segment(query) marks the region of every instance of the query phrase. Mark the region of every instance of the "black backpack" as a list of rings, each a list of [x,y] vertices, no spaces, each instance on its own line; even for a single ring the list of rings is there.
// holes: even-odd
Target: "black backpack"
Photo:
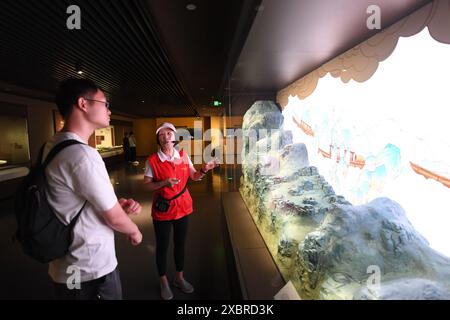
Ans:
[[[18,227],[16,234],[16,238],[22,246],[25,253],[39,261],[45,263],[64,256],[67,252],[72,242],[72,231],[75,224],[86,203],[86,201],[80,210],[72,220],[69,225],[65,225],[57,218],[48,202],[46,195],[46,185],[45,168],[61,150],[69,146],[82,143],[76,140],[66,140],[53,147],[47,156],[44,162],[42,163],[43,152],[45,144],[41,147],[37,164],[31,168],[30,172],[24,179],[18,189],[15,196],[15,205],[14,209],[17,221]]]

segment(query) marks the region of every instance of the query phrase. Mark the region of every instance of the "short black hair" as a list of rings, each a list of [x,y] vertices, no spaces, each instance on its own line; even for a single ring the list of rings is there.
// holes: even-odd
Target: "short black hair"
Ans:
[[[72,113],[73,107],[77,102],[78,98],[86,95],[90,96],[95,94],[102,89],[92,81],[88,79],[68,78],[60,83],[55,97],[55,101],[57,105],[59,111],[64,119],[65,119]]]

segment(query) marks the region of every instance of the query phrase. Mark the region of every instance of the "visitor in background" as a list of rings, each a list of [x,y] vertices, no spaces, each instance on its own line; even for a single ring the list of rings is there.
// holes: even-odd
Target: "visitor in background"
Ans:
[[[129,161],[133,163],[133,165],[136,161],[136,140],[133,131],[130,131],[128,139],[129,141],[130,159]]]
[[[123,147],[124,154],[124,158],[125,162],[131,161],[130,160],[130,146],[129,142],[128,133],[126,132],[124,132],[123,143],[122,147]]]

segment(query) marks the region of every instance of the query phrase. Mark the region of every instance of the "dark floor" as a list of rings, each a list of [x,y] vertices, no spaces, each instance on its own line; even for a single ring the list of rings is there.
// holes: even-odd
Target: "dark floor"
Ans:
[[[189,183],[188,187],[194,201],[194,213],[191,217],[186,252],[185,276],[195,287],[195,292],[191,294],[184,294],[174,288],[175,299],[226,299],[235,298],[232,292],[236,286],[230,260],[226,253],[227,240],[221,203],[221,192],[236,190],[239,183],[239,177],[234,167],[217,168],[202,181]],[[133,219],[139,226],[144,236],[142,244],[137,247],[131,246],[124,235],[116,234],[116,248],[123,288],[124,299],[159,299],[159,282],[154,259],[155,243],[150,211],[151,194],[143,189],[143,160],[138,167],[123,165],[109,170],[111,180],[119,197],[131,197],[139,201],[143,207],[141,214]],[[47,272],[47,266],[34,261],[23,254],[18,244],[12,242],[12,236],[16,228],[13,213],[12,199],[0,201],[0,273],[2,280],[0,284],[0,299],[51,299],[51,288]],[[172,280],[174,273],[174,266],[172,255],[169,255],[168,274]]]

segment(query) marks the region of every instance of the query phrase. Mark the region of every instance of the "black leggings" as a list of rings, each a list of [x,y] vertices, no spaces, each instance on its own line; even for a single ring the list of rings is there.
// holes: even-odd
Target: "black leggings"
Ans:
[[[153,224],[156,237],[156,260],[159,276],[163,276],[166,275],[167,261],[167,253],[169,245],[172,224],[174,231],[174,253],[176,269],[177,273],[183,271],[184,265],[184,260],[185,242],[188,226],[188,214],[182,218],[177,220],[161,221],[153,220]]]

